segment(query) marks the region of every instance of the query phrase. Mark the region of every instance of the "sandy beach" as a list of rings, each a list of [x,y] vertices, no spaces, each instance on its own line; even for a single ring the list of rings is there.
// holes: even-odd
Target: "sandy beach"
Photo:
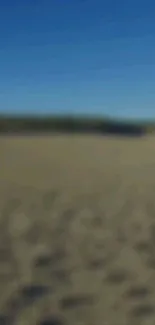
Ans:
[[[155,320],[155,144],[154,137],[131,138],[96,136],[62,135],[52,136],[0,136],[0,143],[0,320],[0,324],[42,325],[125,325],[154,324]]]

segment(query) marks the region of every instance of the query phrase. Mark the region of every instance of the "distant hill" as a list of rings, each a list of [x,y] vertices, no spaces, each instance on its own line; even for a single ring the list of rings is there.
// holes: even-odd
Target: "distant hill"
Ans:
[[[8,116],[0,115],[0,134],[4,134],[41,133],[53,133],[57,132],[74,133],[80,133],[101,134],[105,135],[107,134],[123,136],[143,136],[146,134],[151,133],[155,131],[155,123],[146,121],[146,122],[127,121],[122,121],[110,118],[89,117],[59,116],[48,116],[44,117],[34,116]]]

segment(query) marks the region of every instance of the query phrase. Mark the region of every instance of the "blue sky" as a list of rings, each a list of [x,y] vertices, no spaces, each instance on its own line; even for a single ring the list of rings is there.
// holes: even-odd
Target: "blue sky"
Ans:
[[[155,117],[155,0],[149,0],[72,0],[0,0],[0,112],[10,113],[45,113],[100,114],[113,116],[146,118]]]

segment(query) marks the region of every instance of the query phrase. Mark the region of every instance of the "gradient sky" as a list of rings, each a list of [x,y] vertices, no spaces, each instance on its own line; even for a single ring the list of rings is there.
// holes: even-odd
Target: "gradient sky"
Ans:
[[[0,0],[0,112],[10,113],[15,112],[26,113],[71,113],[98,114],[127,117],[155,117],[155,0],[48,0]]]

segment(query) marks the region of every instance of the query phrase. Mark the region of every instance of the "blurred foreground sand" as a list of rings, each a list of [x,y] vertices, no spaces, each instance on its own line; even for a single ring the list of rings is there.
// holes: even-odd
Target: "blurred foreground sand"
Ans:
[[[109,137],[79,136],[24,137],[0,137],[0,144],[0,320],[0,324],[49,325],[105,325],[154,324],[155,320],[155,145],[155,139],[150,137],[126,139]]]

